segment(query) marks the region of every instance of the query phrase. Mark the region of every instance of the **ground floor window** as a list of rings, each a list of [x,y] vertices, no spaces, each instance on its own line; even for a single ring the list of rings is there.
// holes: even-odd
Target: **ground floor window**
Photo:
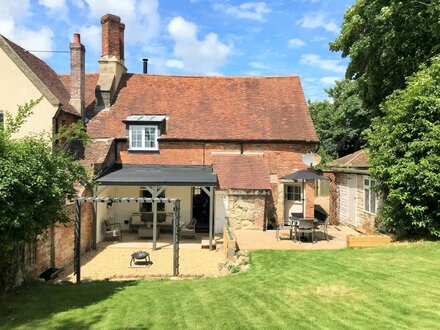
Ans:
[[[140,212],[152,212],[152,203],[141,203],[140,206]],[[152,198],[152,195],[150,191],[146,189],[142,188],[141,187],[140,197],[148,198]],[[157,206],[157,211],[162,212],[166,211],[165,210],[165,203],[158,203]],[[165,198],[165,190],[163,190],[159,195],[158,197],[161,198]]]
[[[375,190],[374,192],[375,181],[370,179],[364,179],[364,210],[369,213],[376,214],[377,203],[378,199],[377,198]]]
[[[2,111],[0,111],[0,124],[3,124],[4,120],[4,115]]]
[[[286,200],[295,201],[301,201],[301,187],[299,186],[287,186],[286,189]]]

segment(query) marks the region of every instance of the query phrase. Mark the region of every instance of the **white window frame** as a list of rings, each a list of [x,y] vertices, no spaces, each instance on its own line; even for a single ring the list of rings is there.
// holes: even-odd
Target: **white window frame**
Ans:
[[[155,125],[130,125],[129,128],[129,150],[136,150],[151,151],[155,151],[159,150],[158,142],[159,132],[159,127]],[[146,147],[145,134],[145,130],[148,128],[153,128],[155,131],[155,146],[153,147]],[[133,147],[132,144],[133,138],[132,140],[133,129],[134,127],[143,129],[142,130],[141,143],[141,147]]]
[[[285,199],[290,201],[297,202],[301,202],[302,200],[302,187],[299,185],[287,185],[286,188],[285,195]],[[289,188],[290,188],[293,190],[291,196],[292,194],[293,199],[289,199]],[[297,189],[299,190],[299,199],[295,199],[295,195],[298,195],[298,192],[294,191]]]
[[[368,178],[364,178],[364,210],[365,212],[370,214],[375,215],[377,211],[379,200],[377,197],[376,192],[372,189],[375,185],[375,180]],[[372,208],[372,202],[374,197],[374,211]],[[367,190],[368,192],[368,206],[367,203]]]

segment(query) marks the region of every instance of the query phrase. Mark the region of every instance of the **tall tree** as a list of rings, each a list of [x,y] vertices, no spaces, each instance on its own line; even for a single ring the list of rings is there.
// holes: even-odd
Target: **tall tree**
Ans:
[[[405,78],[416,72],[422,63],[426,63],[434,56],[440,54],[440,0],[357,0],[355,4],[346,11],[343,22],[340,37],[330,44],[330,49],[334,51],[342,51],[342,57],[351,57],[346,74],[347,78],[359,80],[362,98],[366,106],[373,109],[379,114],[379,104],[396,89],[405,88]]]
[[[64,207],[66,200],[75,197],[74,183],[78,181],[88,182],[88,173],[84,166],[74,161],[72,157],[57,147],[53,147],[48,136],[32,136],[19,139],[13,139],[12,134],[17,131],[28,116],[32,113],[32,109],[40,100],[36,100],[19,107],[17,117],[6,116],[6,125],[0,124],[0,264],[0,290],[10,285],[11,276],[16,276],[8,261],[12,254],[24,243],[33,240],[56,222],[64,222],[68,220]],[[64,136],[69,136],[64,130]]]
[[[348,154],[359,150],[365,142],[365,137],[363,133],[370,125],[370,111],[364,107],[362,101],[359,96],[359,87],[357,82],[352,80],[337,81],[335,86],[325,91],[331,99],[331,102],[327,100],[313,102],[309,105],[312,118],[320,140],[320,146],[318,151],[325,162]]]
[[[414,234],[430,234],[440,237],[440,83],[440,57],[436,57],[429,67],[424,66],[422,70],[407,80],[407,89],[395,91],[382,106],[384,117],[374,119],[371,131],[368,136],[369,144],[370,171],[373,177],[377,179],[379,191],[384,202],[379,212],[378,221],[387,228],[399,236]]]

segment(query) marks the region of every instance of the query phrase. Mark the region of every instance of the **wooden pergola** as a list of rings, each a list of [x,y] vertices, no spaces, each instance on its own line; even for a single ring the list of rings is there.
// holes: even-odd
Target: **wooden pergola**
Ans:
[[[153,249],[156,248],[157,213],[157,203],[169,203],[173,205],[173,221],[172,225],[173,229],[173,276],[179,276],[179,241],[180,219],[180,200],[176,198],[156,198],[162,190],[156,186],[152,188],[148,187],[151,191],[153,198],[130,198],[108,197],[91,197],[75,198],[75,208],[74,257],[74,273],[76,276],[76,282],[78,285],[81,281],[81,220],[80,216],[81,206],[84,203],[151,203],[154,211],[153,226],[154,235],[153,236]]]

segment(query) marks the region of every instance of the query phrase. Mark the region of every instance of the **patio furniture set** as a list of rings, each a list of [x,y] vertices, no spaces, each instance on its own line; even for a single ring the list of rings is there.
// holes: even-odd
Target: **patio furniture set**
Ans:
[[[306,236],[306,235],[310,237],[312,242],[313,243],[317,242],[317,238],[316,231],[322,231],[326,240],[329,241],[328,232],[328,226],[329,216],[327,215],[323,218],[324,217],[316,218],[301,218],[292,213],[287,222],[282,226],[277,229],[277,240],[281,239],[280,238],[280,230],[289,230],[290,234],[289,238],[295,242],[301,243],[301,238]]]
[[[129,232],[135,232],[137,231],[139,239],[146,238],[153,238],[154,233],[153,228],[153,223],[144,221],[139,213],[134,213],[131,217],[129,221]],[[120,223],[111,223],[111,218],[104,221],[104,231],[105,240],[117,240],[122,241],[122,231]],[[180,227],[179,234],[179,238],[186,236],[196,239],[195,232],[196,220],[194,217],[192,220],[182,223]],[[167,219],[164,217],[159,220],[158,221],[156,235],[156,239],[158,239],[161,232],[164,232],[172,230],[172,224],[167,223],[163,223]]]

